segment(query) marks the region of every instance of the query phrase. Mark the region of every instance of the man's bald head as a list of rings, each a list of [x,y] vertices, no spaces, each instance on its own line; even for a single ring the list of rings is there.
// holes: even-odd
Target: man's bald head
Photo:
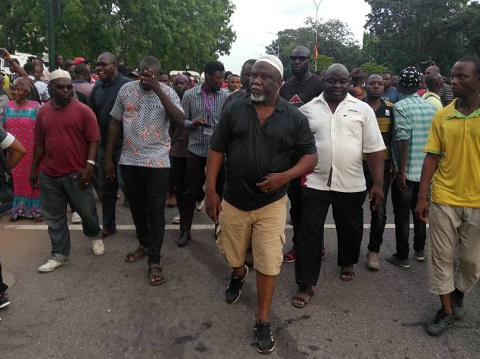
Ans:
[[[118,66],[118,62],[116,56],[113,54],[109,52],[103,52],[105,53],[101,53],[98,58],[99,60],[100,58],[105,61],[106,61],[116,67]]]
[[[425,76],[425,82],[429,91],[434,92],[438,92],[438,91],[443,85],[443,79],[440,73],[432,73]]]
[[[425,73],[427,75],[433,74],[436,73],[440,74],[440,70],[438,66],[430,66],[426,68]]]
[[[307,47],[303,46],[297,46],[293,51],[291,55],[292,56],[298,56],[311,58],[311,53],[309,49]]]
[[[304,46],[297,46],[293,51],[290,57],[290,64],[292,72],[295,77],[298,81],[306,80],[310,75],[310,50]]]
[[[350,74],[347,68],[343,64],[337,63],[333,63],[335,64],[330,65],[325,72],[324,76],[326,77],[331,73],[335,72],[336,73],[340,73],[341,75],[345,75],[349,78],[350,78]]]
[[[326,71],[323,79],[324,89],[324,97],[328,104],[337,104],[344,100],[348,93],[350,85],[350,74],[347,68],[343,64],[335,63],[330,66]]]

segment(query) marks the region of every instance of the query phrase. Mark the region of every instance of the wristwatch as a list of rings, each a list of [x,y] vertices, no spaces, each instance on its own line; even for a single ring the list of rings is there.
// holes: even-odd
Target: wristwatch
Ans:
[[[91,165],[94,166],[96,165],[96,161],[92,160],[87,160],[86,163]]]

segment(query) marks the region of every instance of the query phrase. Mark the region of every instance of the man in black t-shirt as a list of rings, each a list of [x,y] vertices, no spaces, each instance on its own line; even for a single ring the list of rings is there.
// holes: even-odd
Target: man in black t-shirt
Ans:
[[[303,46],[298,46],[293,51],[290,57],[290,65],[294,77],[283,84],[280,90],[280,96],[294,106],[298,108],[321,94],[323,90],[321,77],[311,72],[310,67],[311,55],[309,49]],[[295,259],[295,241],[300,232],[302,214],[302,210],[300,188],[300,178],[295,178],[290,183],[288,190],[288,195],[291,205],[290,212],[290,216],[293,227],[293,246],[291,250],[284,254],[284,263],[292,263]],[[292,156],[292,163],[298,162],[298,154]],[[322,256],[325,254],[323,249]]]
[[[278,95],[283,71],[282,63],[276,56],[265,55],[254,64],[251,73],[250,85],[251,94],[230,103],[223,111],[217,128],[211,140],[207,159],[206,176],[206,207],[208,215],[219,225],[217,244],[233,271],[226,293],[226,303],[233,304],[239,299],[244,281],[249,271],[244,262],[247,248],[252,245],[258,292],[258,310],[255,328],[255,339],[257,351],[267,354],[273,350],[274,344],[269,321],[271,305],[277,277],[279,273],[282,260],[286,211],[286,192],[289,181],[313,169],[317,161],[316,147],[307,119]],[[218,174],[226,158],[226,179],[223,203],[215,190]],[[290,151],[296,151],[301,158],[293,166],[289,158]]]

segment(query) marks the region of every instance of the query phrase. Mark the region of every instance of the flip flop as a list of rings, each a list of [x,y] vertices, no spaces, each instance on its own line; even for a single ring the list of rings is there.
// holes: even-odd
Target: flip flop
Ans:
[[[313,290],[311,289],[307,290],[305,286],[300,286],[297,293],[292,299],[292,304],[294,307],[301,308],[305,308],[308,304],[310,300],[314,295],[315,294]],[[306,297],[302,296],[299,296],[299,294],[306,294]]]
[[[147,256],[147,255],[146,251],[142,248],[138,247],[134,252],[131,252],[126,255],[125,262],[130,263],[132,263],[143,258]]]
[[[153,286],[157,286],[162,284],[165,283],[166,279],[163,274],[162,269],[159,265],[153,265],[149,267],[148,275],[149,273],[149,284]]]

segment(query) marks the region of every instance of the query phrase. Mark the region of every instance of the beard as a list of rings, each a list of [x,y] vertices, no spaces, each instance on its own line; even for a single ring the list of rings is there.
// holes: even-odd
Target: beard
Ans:
[[[264,94],[260,95],[255,95],[251,93],[250,96],[251,100],[254,102],[258,102],[260,103],[265,102],[266,98]]]

